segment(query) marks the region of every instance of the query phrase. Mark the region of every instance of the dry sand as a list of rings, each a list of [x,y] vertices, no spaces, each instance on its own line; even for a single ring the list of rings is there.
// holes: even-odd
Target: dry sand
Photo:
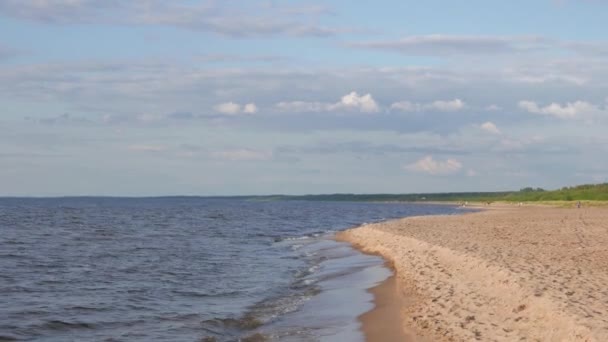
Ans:
[[[415,217],[359,227],[338,234],[338,238],[352,243],[365,252],[380,254],[394,265],[399,296],[408,300],[400,306],[400,315],[395,313],[397,309],[387,310],[383,317],[399,315],[402,331],[413,331],[426,340],[439,341],[608,341],[608,208],[565,209],[561,208],[519,207],[455,216],[439,216]],[[382,320],[383,310],[375,310],[377,318],[371,319],[362,316],[365,332],[369,341],[390,341],[398,338],[372,336],[374,321]]]

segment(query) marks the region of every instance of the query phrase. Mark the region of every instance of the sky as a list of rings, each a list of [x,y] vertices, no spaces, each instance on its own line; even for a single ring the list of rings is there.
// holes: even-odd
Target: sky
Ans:
[[[569,185],[608,181],[608,0],[423,1],[391,0],[366,1],[146,0],[0,0],[0,196],[61,196],[84,195],[123,196],[360,193],[405,193],[515,190],[529,186],[553,189]]]

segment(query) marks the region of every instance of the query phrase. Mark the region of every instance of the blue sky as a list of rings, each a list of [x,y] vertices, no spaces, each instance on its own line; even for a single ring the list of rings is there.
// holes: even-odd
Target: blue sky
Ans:
[[[414,192],[506,190],[529,186],[551,188],[575,184],[608,181],[608,45],[605,24],[608,2],[601,0],[469,1],[456,4],[440,1],[314,2],[310,1],[0,0],[0,195],[35,196],[80,195],[201,195]]]

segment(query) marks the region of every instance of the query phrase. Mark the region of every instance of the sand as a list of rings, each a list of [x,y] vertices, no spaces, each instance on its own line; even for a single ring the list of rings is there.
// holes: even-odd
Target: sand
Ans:
[[[366,341],[382,341],[389,342],[393,341],[408,342],[423,342],[414,333],[405,330],[402,325],[401,313],[401,309],[410,304],[410,300],[406,297],[399,294],[399,289],[395,276],[392,276],[383,282],[368,291],[374,295],[374,309],[358,317],[362,323],[362,330],[365,337]]]
[[[412,331],[424,341],[608,341],[608,208],[569,208],[513,207],[464,215],[415,217],[359,227],[338,234],[338,238],[352,243],[365,252],[379,254],[391,262],[396,272],[396,288],[398,308],[386,311],[376,309],[369,314],[377,317],[373,319],[362,317],[364,328],[368,341],[380,341],[403,340],[403,337],[372,335],[373,325],[384,317],[390,323],[390,317],[398,315],[401,331]]]

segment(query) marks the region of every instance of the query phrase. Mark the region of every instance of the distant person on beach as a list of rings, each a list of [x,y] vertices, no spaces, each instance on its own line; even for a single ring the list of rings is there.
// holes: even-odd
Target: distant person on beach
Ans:
[[[581,203],[579,200],[577,203],[577,208],[581,209],[579,208],[581,208]]]

